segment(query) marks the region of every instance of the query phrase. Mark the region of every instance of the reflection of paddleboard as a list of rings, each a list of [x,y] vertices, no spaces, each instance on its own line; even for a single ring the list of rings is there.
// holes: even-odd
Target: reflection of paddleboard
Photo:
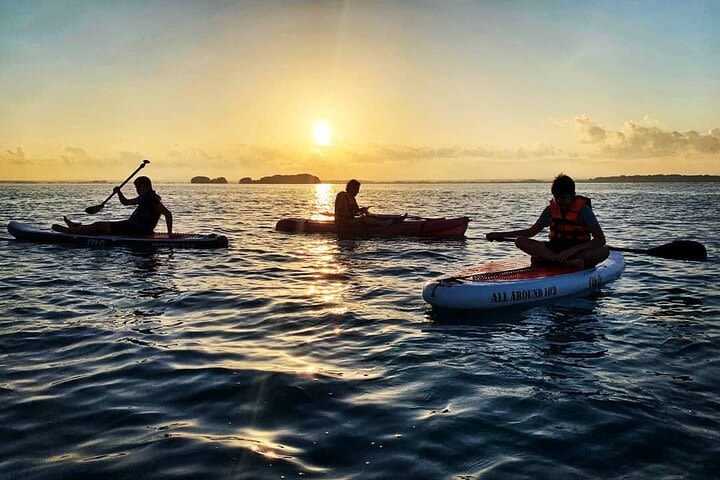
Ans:
[[[442,277],[426,284],[423,290],[423,299],[435,307],[457,309],[491,309],[531,303],[578,293],[597,291],[601,285],[619,278],[625,267],[623,256],[617,252],[611,252],[610,257],[593,268],[581,270],[558,265],[537,267],[531,266],[529,257],[513,261],[492,262],[464,271],[452,276]]]
[[[229,246],[227,236],[193,234],[183,233],[170,236],[166,234],[156,234],[145,236],[118,236],[114,235],[100,236],[92,236],[63,233],[41,229],[27,224],[11,221],[7,227],[10,234],[18,240],[42,243],[61,243],[82,245],[90,247],[127,246],[173,247],[182,248],[220,248]]]

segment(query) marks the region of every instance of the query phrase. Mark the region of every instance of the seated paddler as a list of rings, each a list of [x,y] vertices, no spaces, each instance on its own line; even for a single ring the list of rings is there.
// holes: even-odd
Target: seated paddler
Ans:
[[[551,191],[553,197],[533,226],[523,230],[487,233],[486,238],[491,241],[514,237],[517,248],[530,255],[534,265],[554,263],[580,268],[591,268],[608,258],[609,254],[604,233],[592,209],[590,198],[576,194],[575,183],[571,177],[560,173],[553,181]],[[549,241],[538,241],[531,238],[549,226]]]

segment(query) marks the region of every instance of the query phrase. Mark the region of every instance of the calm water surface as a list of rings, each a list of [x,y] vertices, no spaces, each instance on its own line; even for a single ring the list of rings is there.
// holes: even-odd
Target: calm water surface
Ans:
[[[422,283],[436,276],[514,253],[511,245],[484,242],[485,231],[529,226],[550,197],[546,185],[364,185],[359,202],[384,212],[473,217],[466,240],[350,239],[274,232],[274,223],[283,216],[306,217],[329,208],[339,186],[158,185],[158,191],[175,215],[176,231],[220,232],[231,238],[230,249],[218,251],[98,249],[0,242],[0,478],[199,478],[220,479],[343,478],[347,479],[594,478],[708,478],[720,475],[720,266],[716,259],[720,185],[599,185],[583,185],[612,245],[646,247],[681,238],[701,240],[708,248],[711,262],[691,263],[628,255],[625,275],[595,298],[573,298],[517,311],[448,314],[431,310],[421,299]],[[82,209],[105,198],[108,185],[1,185],[0,221],[20,220],[49,225],[68,212],[83,220]],[[118,218],[131,212],[116,203],[94,218]]]

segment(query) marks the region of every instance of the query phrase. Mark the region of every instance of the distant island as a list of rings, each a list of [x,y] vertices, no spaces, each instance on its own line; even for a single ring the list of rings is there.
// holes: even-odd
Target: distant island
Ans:
[[[226,184],[228,183],[225,177],[219,177],[212,179],[208,177],[204,176],[196,176],[191,179],[191,184]]]
[[[720,183],[720,175],[690,175],[668,174],[654,174],[652,175],[623,175],[617,176],[597,177],[585,179],[581,178],[576,178],[576,183],[700,183],[704,182],[709,183]],[[485,184],[508,183],[552,183],[552,178],[547,179],[479,179],[457,180],[389,180],[385,181],[369,180],[360,180],[366,184]],[[328,180],[324,183],[337,184],[345,184],[347,180]]]
[[[668,174],[656,174],[654,175],[632,175],[628,176],[624,175],[619,176],[597,177],[581,181],[593,183],[679,183],[684,182],[688,183],[711,182],[720,182],[720,176],[716,175],[690,175]]]
[[[242,178],[239,182],[241,184],[317,184],[321,183],[320,179],[316,176],[308,174],[298,174],[294,175],[276,175],[263,177],[258,180],[253,180],[249,177]]]

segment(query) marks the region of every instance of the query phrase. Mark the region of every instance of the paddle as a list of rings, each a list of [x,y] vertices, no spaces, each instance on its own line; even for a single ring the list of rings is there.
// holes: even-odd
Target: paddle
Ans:
[[[679,260],[702,261],[707,260],[707,252],[705,246],[699,242],[683,240],[677,240],[672,242],[648,249],[643,249],[623,248],[608,246],[611,251],[615,251],[632,253],[645,254],[661,258]],[[502,238],[497,241],[516,241],[512,238]]]
[[[705,246],[699,242],[683,240],[677,240],[672,242],[648,249],[633,249],[627,248],[607,247],[614,251],[647,254],[657,257],[668,259],[703,261],[707,260],[707,252]]]
[[[335,216],[334,212],[321,212],[320,215],[326,216],[333,217]],[[373,216],[376,214],[372,214],[367,211],[371,208],[369,205],[368,207],[364,207],[360,210],[365,210],[366,213],[364,215],[368,215]],[[363,215],[362,212],[360,215]]]
[[[116,194],[114,190],[101,204],[94,206],[88,207],[84,210],[88,214],[95,214],[102,210],[107,202]],[[144,168],[146,164],[150,163],[149,160],[143,160],[139,167],[123,182],[117,188],[122,188],[126,184],[142,169]]]
[[[366,216],[372,217],[376,217],[380,219],[395,220],[403,219],[416,220],[427,220],[427,218],[423,217],[407,215],[402,215],[380,214],[373,214],[371,213]],[[319,214],[321,215],[330,217],[334,217],[334,213],[330,212],[323,212]]]

